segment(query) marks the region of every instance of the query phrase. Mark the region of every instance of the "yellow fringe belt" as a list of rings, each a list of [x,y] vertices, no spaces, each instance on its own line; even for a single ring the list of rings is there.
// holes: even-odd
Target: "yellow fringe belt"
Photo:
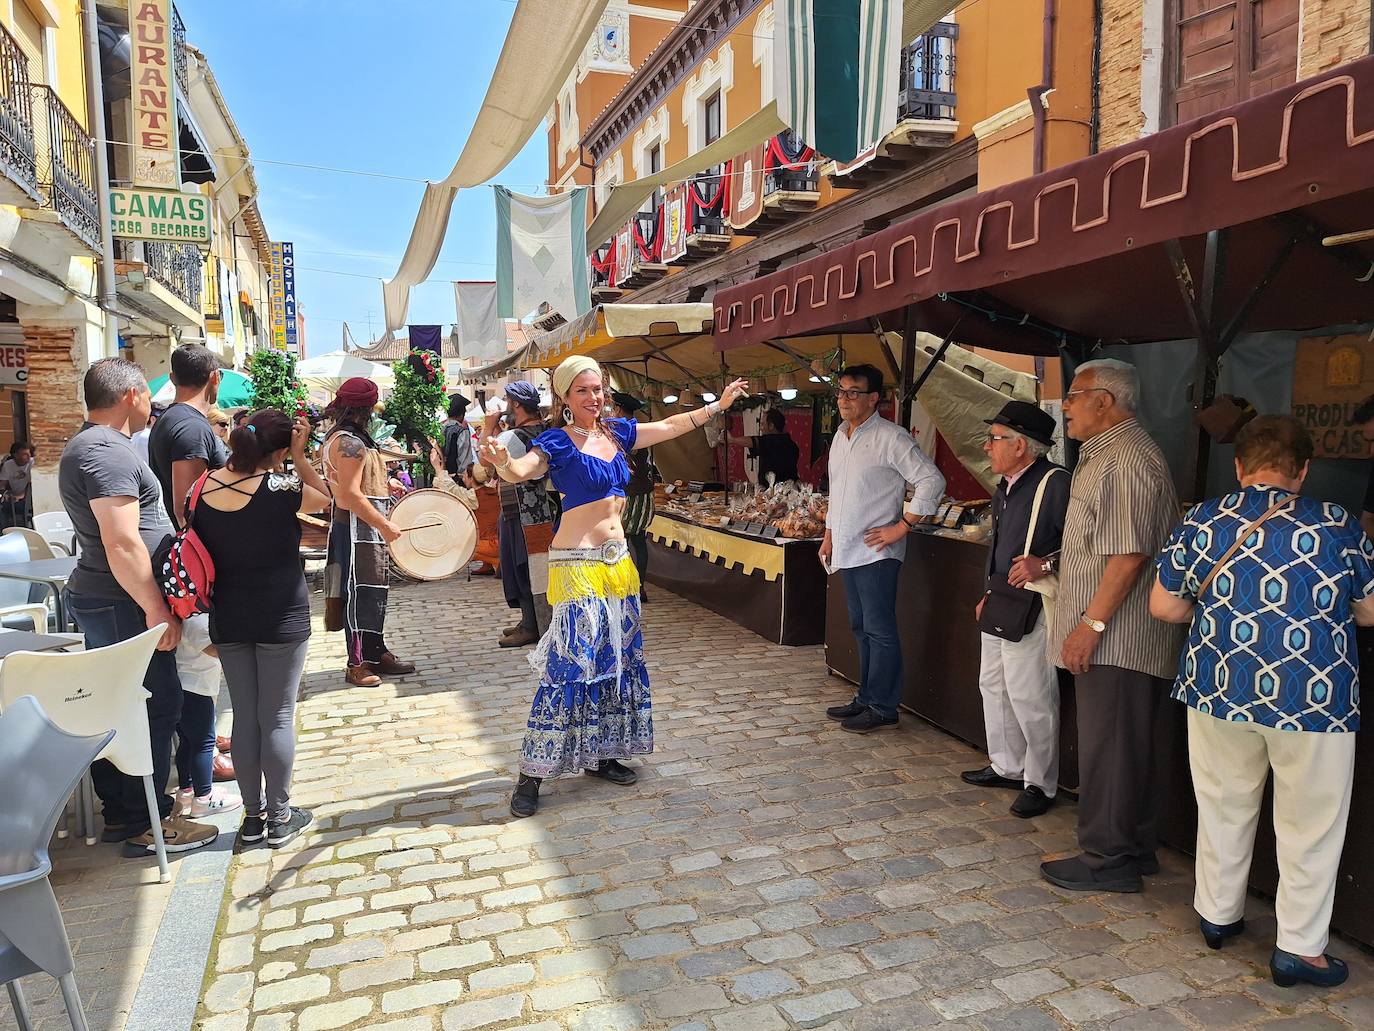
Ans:
[[[612,564],[591,560],[561,561],[551,560],[549,564],[549,582],[547,595],[550,605],[601,598],[623,599],[638,595],[640,588],[639,574],[631,558],[627,556]]]

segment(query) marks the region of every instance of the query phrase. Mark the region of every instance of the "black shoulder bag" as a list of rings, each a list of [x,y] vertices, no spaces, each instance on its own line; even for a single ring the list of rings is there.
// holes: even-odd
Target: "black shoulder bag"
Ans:
[[[1033,629],[1037,612],[1036,602],[1041,596],[1036,592],[1010,585],[1005,574],[992,574],[989,578],[979,625],[980,631],[1011,642],[1018,642]],[[1052,468],[1038,482],[1028,528],[1026,554],[1033,539],[1045,490],[1049,479],[1057,471]]]

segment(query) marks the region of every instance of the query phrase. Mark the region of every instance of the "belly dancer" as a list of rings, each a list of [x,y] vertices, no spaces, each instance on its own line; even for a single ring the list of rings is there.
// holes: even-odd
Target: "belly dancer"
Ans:
[[[746,380],[732,381],[715,403],[650,424],[604,417],[605,391],[601,369],[592,359],[576,355],[564,361],[553,373],[555,425],[534,440],[527,455],[514,459],[495,437],[482,441],[482,456],[506,482],[517,483],[550,475],[564,506],[549,554],[548,600],[552,608],[551,624],[528,660],[541,678],[530,713],[520,761],[520,775],[511,802],[512,815],[526,818],[537,812],[541,781],[580,770],[619,785],[634,784],[638,774],[619,760],[653,751],[650,691],[640,628],[640,579],[626,543],[622,517],[630,472],[627,455],[697,430],[746,394]]]

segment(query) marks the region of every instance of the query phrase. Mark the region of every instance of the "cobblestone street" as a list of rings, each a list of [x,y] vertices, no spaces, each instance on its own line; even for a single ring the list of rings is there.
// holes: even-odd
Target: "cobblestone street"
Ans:
[[[421,675],[370,692],[343,687],[338,635],[317,635],[301,715],[296,799],[317,814],[317,831],[280,854],[257,848],[236,858],[201,1003],[201,1031],[276,1031],[363,1027],[386,1031],[667,1028],[752,1031],[813,1026],[892,1030],[927,1025],[1030,1029],[1070,1026],[1141,1028],[1272,1026],[1312,1028],[1374,1025],[1374,965],[1352,945],[1335,943],[1354,968],[1348,986],[1336,993],[1275,989],[1265,969],[1274,923],[1268,905],[1251,900],[1252,933],[1221,953],[1208,952],[1195,931],[1188,860],[1170,851],[1144,895],[1071,895],[1039,881],[1039,857],[1073,847],[1071,804],[1030,823],[1006,815],[1009,793],[963,789],[956,772],[978,761],[971,749],[908,716],[899,731],[864,737],[844,734],[819,711],[849,691],[826,674],[820,650],[778,648],[662,591],[647,608],[647,643],[656,696],[657,750],[632,789],[571,777],[549,786],[537,818],[513,822],[506,808],[531,682],[523,657],[492,646],[506,614],[495,582],[411,586],[393,592],[392,639],[397,653],[422,659]]]

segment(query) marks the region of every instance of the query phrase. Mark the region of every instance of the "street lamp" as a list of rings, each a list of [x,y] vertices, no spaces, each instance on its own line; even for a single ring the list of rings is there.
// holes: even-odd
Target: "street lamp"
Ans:
[[[798,394],[798,390],[795,378],[792,373],[782,373],[778,378],[777,390],[780,396],[783,400],[790,401],[795,399]]]

